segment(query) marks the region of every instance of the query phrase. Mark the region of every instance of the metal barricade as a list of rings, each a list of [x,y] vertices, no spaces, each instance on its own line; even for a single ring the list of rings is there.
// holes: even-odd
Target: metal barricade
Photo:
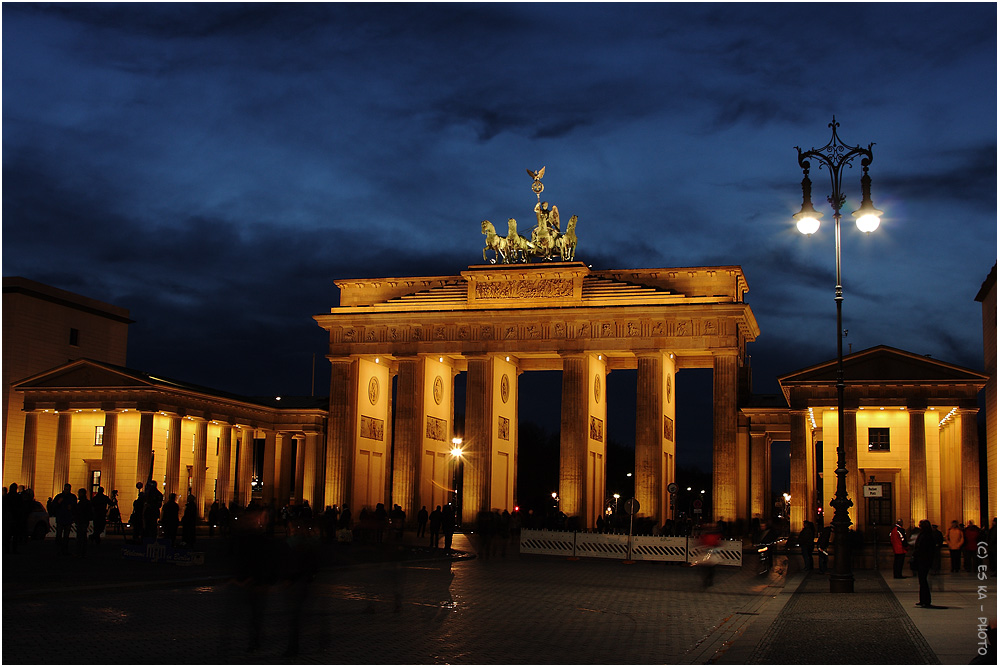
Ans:
[[[576,538],[576,557],[590,557],[626,559],[628,551],[628,536],[617,534],[585,533],[577,533]]]
[[[727,566],[742,566],[742,556],[743,544],[742,540],[722,540],[716,548],[717,564]],[[700,543],[695,539],[690,539],[688,547],[687,562],[692,563],[697,562],[703,558],[708,548]]]
[[[528,529],[522,529],[520,539],[520,554],[539,554],[561,556],[575,556],[575,533],[567,531],[555,531]]]
[[[688,538],[684,536],[632,536],[632,559],[638,561],[684,562],[687,558],[688,550]]]

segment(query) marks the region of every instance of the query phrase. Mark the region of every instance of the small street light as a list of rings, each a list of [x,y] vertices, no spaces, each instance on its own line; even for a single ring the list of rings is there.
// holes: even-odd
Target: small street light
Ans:
[[[834,116],[829,126],[832,130],[832,138],[824,147],[807,151],[797,147],[799,166],[803,169],[804,177],[802,181],[803,201],[801,210],[794,215],[797,228],[807,236],[817,231],[821,214],[813,208],[811,201],[810,160],[816,160],[821,168],[826,167],[830,173],[832,192],[827,198],[834,211],[834,228],[836,263],[835,302],[836,306],[837,360],[836,380],[838,413],[837,482],[836,493],[831,505],[835,510],[831,523],[834,534],[835,555],[833,572],[830,578],[830,593],[854,593],[854,580],[851,568],[849,529],[851,522],[848,509],[854,505],[847,494],[846,481],[844,399],[845,389],[843,359],[842,312],[843,292],[841,280],[841,235],[840,231],[841,209],[847,199],[842,190],[843,173],[844,167],[852,167],[853,159],[860,156],[863,174],[861,179],[862,199],[860,208],[853,212],[858,228],[867,234],[878,228],[882,212],[874,207],[870,193],[871,179],[868,172],[873,156],[871,149],[873,143],[866,148],[847,145],[841,141],[836,130],[839,126]]]

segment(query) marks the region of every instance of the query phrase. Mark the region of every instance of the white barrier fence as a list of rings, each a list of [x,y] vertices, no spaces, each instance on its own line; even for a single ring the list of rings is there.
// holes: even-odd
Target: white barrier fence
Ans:
[[[527,529],[521,529],[520,552],[524,554],[537,554],[574,557],[588,557],[626,559],[630,556],[629,545],[630,537],[626,535]],[[631,536],[631,559],[637,561],[653,561],[694,563],[704,558],[708,549],[696,538],[681,536]],[[715,563],[719,565],[742,566],[742,540],[724,540],[714,550]]]

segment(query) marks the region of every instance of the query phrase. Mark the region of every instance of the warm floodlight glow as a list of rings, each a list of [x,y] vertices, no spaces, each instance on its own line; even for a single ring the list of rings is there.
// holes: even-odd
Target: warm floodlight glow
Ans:
[[[461,456],[463,452],[461,448],[459,447],[454,447],[451,451],[451,455],[455,457],[459,457]]]

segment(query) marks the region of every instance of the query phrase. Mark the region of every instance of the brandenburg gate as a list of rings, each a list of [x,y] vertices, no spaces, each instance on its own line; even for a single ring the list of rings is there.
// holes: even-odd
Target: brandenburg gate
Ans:
[[[508,237],[499,237],[489,220],[482,223],[487,264],[470,266],[458,276],[405,277],[339,280],[340,305],[314,318],[329,334],[329,359],[332,365],[326,454],[325,503],[348,504],[354,513],[378,503],[399,504],[410,518],[420,508],[446,504],[450,499],[456,465],[453,449],[456,374],[466,373],[465,427],[462,437],[462,522],[472,522],[479,510],[513,509],[517,502],[518,376],[534,370],[562,370],[559,482],[560,509],[590,528],[604,509],[607,421],[606,375],[618,369],[637,369],[635,468],[635,494],[641,513],[662,522],[669,514],[668,484],[675,480],[676,422],[686,417],[676,413],[677,370],[692,368],[713,369],[713,505],[716,518],[748,517],[746,479],[738,473],[740,442],[738,393],[744,378],[745,346],[760,333],[744,294],[749,290],[740,266],[612,270],[595,270],[574,259],[576,215],[563,233],[559,228],[558,210],[539,200],[534,210],[539,221],[530,241],[517,234],[515,220],[508,220]],[[543,169],[533,175],[533,191],[540,196]]]

